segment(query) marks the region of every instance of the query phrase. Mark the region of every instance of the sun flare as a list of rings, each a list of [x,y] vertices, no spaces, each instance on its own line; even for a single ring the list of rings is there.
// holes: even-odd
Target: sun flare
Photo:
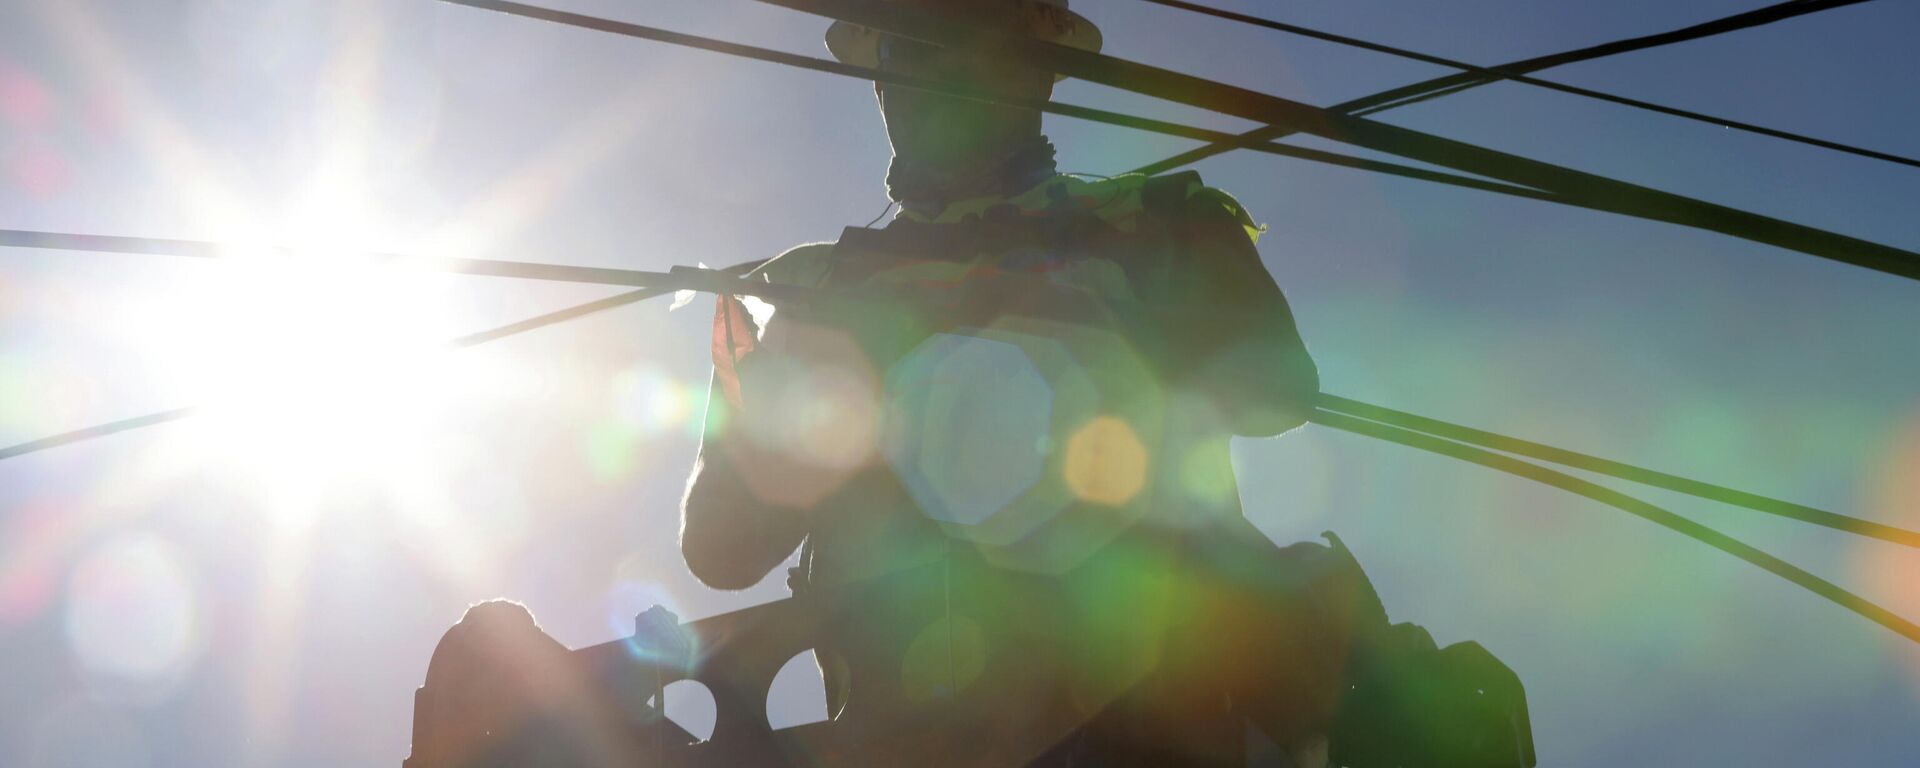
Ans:
[[[143,370],[158,387],[200,403],[197,416],[178,432],[168,451],[181,459],[196,459],[223,483],[260,494],[272,507],[303,506],[296,501],[323,488],[354,491],[431,481],[431,456],[450,438],[446,422],[450,407],[487,388],[486,355],[451,353],[445,342],[463,328],[460,307],[448,298],[448,278],[385,263],[345,245],[349,238],[337,228],[327,238],[297,240],[289,247],[239,247],[146,299],[124,307],[118,324],[141,342]],[[310,212],[312,220],[328,220],[323,212]],[[333,221],[352,221],[347,211]]]

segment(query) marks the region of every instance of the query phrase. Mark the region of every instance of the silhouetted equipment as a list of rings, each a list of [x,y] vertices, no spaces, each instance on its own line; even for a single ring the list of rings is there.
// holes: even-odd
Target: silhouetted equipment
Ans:
[[[883,603],[891,620],[904,626],[999,610],[984,593],[956,592],[947,607],[943,569],[931,566],[682,624],[658,607],[640,615],[633,637],[570,651],[542,633],[524,608],[504,601],[477,605],[441,640],[416,699],[413,751],[404,768],[669,766],[1130,765],[1278,765],[1270,751],[1250,750],[1250,714],[1238,700],[1207,721],[1189,722],[1171,735],[1129,718],[1137,700],[1121,694],[1106,708],[1087,713],[1067,699],[1008,701],[1000,683],[943,689],[915,674],[915,645],[884,641],[885,632],[840,633],[840,628],[866,621],[872,607]],[[1390,625],[1358,565],[1335,539],[1332,546],[1300,545],[1270,551],[1320,575],[1333,590],[1350,590],[1364,631],[1347,666],[1349,686],[1331,735],[1331,764],[1360,768],[1517,768],[1535,765],[1524,692],[1513,673],[1474,642],[1437,648],[1424,630],[1410,624]],[[871,656],[856,671],[844,707],[829,720],[772,731],[767,722],[767,700],[775,675],[793,657],[822,645],[829,633],[839,638],[841,652]],[[1021,675],[1050,674],[1022,646],[1006,644],[1034,626],[983,621],[977,673],[983,680],[1019,680]],[[702,741],[661,714],[664,688],[680,680],[694,680],[712,694],[716,713],[711,736]],[[1022,738],[982,740],[966,724],[984,716],[1029,723]],[[1125,693],[1162,698],[1180,687],[1158,670]],[[1025,589],[1050,590],[1054,579],[1010,573],[1001,576]],[[900,676],[871,673],[900,668]]]

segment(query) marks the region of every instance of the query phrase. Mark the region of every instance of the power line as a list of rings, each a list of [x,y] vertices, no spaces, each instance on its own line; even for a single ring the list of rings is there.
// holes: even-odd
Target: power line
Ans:
[[[1789,0],[1777,4],[1671,31],[1626,39],[1505,64],[1499,68],[1511,72],[1531,72],[1563,65],[1704,38],[1755,27],[1808,14],[1856,4],[1866,0]],[[1494,82],[1469,73],[1439,78],[1381,94],[1380,106],[1402,106],[1442,95],[1438,90],[1443,89],[1450,93]]]
[[[377,255],[384,260],[430,265],[456,272],[629,285],[656,284],[686,275],[502,261],[456,259],[416,260],[389,254]],[[224,250],[222,245],[207,242],[150,238],[132,238],[7,230],[0,232],[0,244],[31,247],[95,250],[199,256],[216,256]],[[66,435],[80,438],[97,433],[104,434],[144,425],[143,417],[73,432]],[[567,319],[559,316],[572,312],[586,314],[597,310],[593,304],[527,321],[527,328],[538,327]],[[657,291],[638,291],[606,300],[608,306],[615,306],[655,295]],[[605,22],[619,28],[635,26],[616,22]],[[510,327],[486,333],[513,332]],[[562,18],[575,15],[553,12]],[[776,53],[752,48],[755,53]],[[58,442],[63,436],[46,439]],[[564,24],[572,19],[560,18]],[[1831,524],[1834,520],[1818,523]]]
[[[166,423],[187,417],[197,410],[192,407],[185,407],[96,425],[29,441],[0,449],[0,459],[6,459],[143,427]]]
[[[1526,477],[1593,498],[1641,516],[1746,560],[1919,642],[1920,628],[1876,605],[1774,557],[1698,523],[1607,488],[1512,458],[1440,438],[1323,410],[1313,414],[1315,422],[1452,456]],[[660,273],[474,260],[435,260],[459,266],[451,271],[547,279],[634,284],[620,281],[661,277]],[[562,321],[662,293],[665,289],[638,291],[465,337],[484,341]],[[114,423],[37,441],[35,450],[50,447],[60,438],[82,439],[175,419],[189,408]],[[1176,84],[1183,79],[1226,88],[1176,74],[1102,57],[1076,63],[1068,58],[1069,67],[1118,64],[1119,73],[1135,67],[1140,72],[1168,77]],[[158,243],[205,245],[188,241],[162,241],[140,238],[92,238],[82,243],[89,250],[114,250],[138,239],[148,246]],[[1284,113],[1292,103],[1272,97],[1252,100],[1255,108]],[[206,255],[189,246],[180,255]],[[0,456],[17,455],[17,447],[0,452]],[[71,247],[76,244],[53,246],[36,244],[28,247]],[[1152,87],[1141,92],[1158,95]],[[1036,48],[1042,54],[1059,54]]]
[[[1718,230],[1755,239],[1755,229],[1772,230],[1771,237],[1810,246],[1809,239],[1829,234],[1690,199],[1399,128],[1334,113],[1287,100],[1132,62],[1035,40],[905,7],[867,0],[761,0],[941,45],[963,46],[982,40],[1012,51],[1039,68],[1151,96],[1269,123],[1294,123],[1312,134],[1546,190],[1640,196],[1646,204],[1687,206],[1702,225],[1714,228],[1718,217],[1745,219],[1740,225]],[[1441,439],[1414,434],[1398,440],[1532,478],[1608,503],[1731,553],[1920,643],[1920,627],[1831,583],[1713,529],[1608,488],[1515,459]],[[1903,269],[1906,276],[1920,279],[1920,256],[1837,235],[1829,244],[1883,249],[1892,260],[1875,268]],[[1379,433],[1395,429],[1328,412],[1315,412],[1316,420]],[[1830,250],[1824,256],[1868,267],[1852,254]],[[488,5],[516,5],[487,1]]]
[[[1087,107],[959,86],[938,81],[657,28],[518,3],[483,0],[441,0],[448,3],[504,13],[512,15],[809,70],[935,92],[977,101],[1017,106],[1078,119],[1202,141],[1221,142],[1236,138],[1235,134]],[[1283,145],[1248,147],[1254,151],[1551,202],[1629,215],[1638,215],[1591,201],[1580,201],[1526,187],[1324,151]]]
[[[0,247],[9,247],[209,258],[223,258],[239,252],[266,250],[291,254],[295,249],[283,247],[261,247],[196,240],[7,229],[0,229]],[[392,253],[360,254],[372,262],[443,272],[619,285],[653,285],[666,278],[662,273],[494,260],[416,257]],[[1633,216],[1633,212],[1510,184],[1308,148],[1271,145],[1252,148],[1260,152],[1541,201]],[[852,67],[854,77],[868,77],[982,100],[1014,103],[1070,117],[1204,141],[1230,140],[1233,134],[1080,106],[1012,97],[989,96],[904,76]],[[794,57],[807,65],[843,65],[822,60]],[[756,54],[778,52],[743,46]],[[720,50],[721,46],[695,45],[710,50]]]
[[[1445,438],[1322,408],[1317,408],[1310,418],[1315,423],[1470,461],[1576,493],[1642,517],[1738,557],[1920,643],[1920,627],[1878,605],[1721,532],[1615,490],[1542,467]],[[671,288],[643,288],[447,341],[449,348],[469,347],[666,294]],[[179,420],[198,411],[188,407],[98,425],[0,449],[3,459],[143,427]],[[1465,430],[1443,422],[1324,394],[1323,402],[1425,426],[1435,426],[1448,431]],[[1492,434],[1470,431],[1472,437],[1537,450],[1559,457],[1575,456],[1574,467],[1584,455]],[[1690,485],[1719,488],[1669,475],[1618,465]],[[745,272],[764,262],[755,261],[728,268],[728,272]],[[1870,536],[1874,534],[1840,526],[1842,530]],[[1718,489],[1745,496],[1753,496],[1728,489]]]
[[[1879,605],[1715,529],[1610,488],[1513,458],[1430,434],[1319,408],[1309,417],[1313,423],[1468,461],[1566,490],[1634,514],[1744,560],[1915,641],[1920,643],[1920,627]],[[665,289],[641,289],[450,340],[447,347],[469,347],[665,294]],[[186,417],[197,410],[189,407],[103,424],[0,449],[2,459]],[[1410,417],[1420,423],[1453,426],[1391,409],[1380,409],[1390,417]],[[1336,405],[1364,404],[1325,394],[1321,399]],[[762,262],[752,262],[731,267],[728,271],[746,271]],[[1479,433],[1504,441],[1525,442],[1488,433]],[[1572,454],[1549,446],[1538,446],[1550,452]]]
[[[1324,410],[1429,434],[1460,442],[1515,454],[1792,519],[1905,546],[1920,547],[1920,532],[1913,531],[1695,480],[1530,441],[1489,432],[1386,407],[1323,393],[1317,403]]]
[[[671,290],[687,288],[763,294],[771,300],[783,287],[761,283],[734,286],[720,281],[724,279],[710,271],[677,268],[670,272],[562,265],[531,262],[443,257],[415,257],[391,253],[357,254],[372,263],[398,268],[461,274]],[[159,255],[198,258],[222,258],[237,252],[258,252],[297,253],[297,248],[245,246],[210,241],[68,233],[28,230],[0,229],[0,247],[102,252],[133,255]]]
[[[1328,411],[1574,467],[1894,543],[1920,547],[1920,533],[1902,529],[1533,442],[1468,427],[1326,393],[1319,395],[1318,406]],[[691,285],[722,292],[761,288],[757,283],[741,285],[713,271],[680,269],[666,274],[616,270],[626,275],[658,277],[663,283],[448,340],[444,346],[457,350],[633,303]],[[173,421],[192,414],[193,408],[182,408],[84,428],[0,449],[0,460],[141,427]],[[88,236],[83,239],[95,249],[106,250],[149,239]],[[185,252],[218,253],[219,245],[197,241],[157,240]],[[764,262],[754,261],[730,267],[723,272],[742,273]],[[73,244],[49,238],[63,247]],[[519,262],[489,262],[495,264],[523,264]]]
[[[1222,140],[1232,138],[1224,133],[1089,108],[980,92],[891,73],[636,25],[512,3],[488,2],[484,0],[447,0],[453,2],[566,24],[843,75],[951,93],[963,97],[1025,106],[1067,116],[1202,140]],[[1605,202],[1597,198],[1554,194],[1531,188],[1305,148],[1269,144],[1253,147],[1258,151],[1331,164],[1655,220],[1675,222],[1675,216]],[[474,260],[421,260],[393,254],[374,254],[377,259],[454,272],[641,286],[657,282],[659,275],[631,271]],[[161,253],[205,257],[221,255],[225,246],[192,241],[0,230],[0,245],[139,253]]]
[[[986,38],[1037,67],[1168,100],[1269,123],[1294,123],[1317,135],[1550,192],[1581,205],[1637,217],[1700,228],[1905,277],[1920,279],[1920,255],[1883,245],[1389,125],[1354,118],[1296,102],[1129,61],[1071,49],[947,19],[912,8],[866,0],[760,0],[773,4],[851,21],[939,44],[960,44]],[[1058,109],[1047,102],[963,88],[825,60],[503,0],[441,0],[449,3],[875,81],[1050,111]]]
[[[1538,78],[1496,67],[1485,67],[1443,57],[1395,47],[1181,0],[1143,0],[1150,3],[1213,17],[1336,43],[1469,72],[1490,80],[1505,80],[1606,102],[1864,157],[1920,168],[1920,160],[1701,113]]]
[[[1879,624],[1912,641],[1920,643],[1920,626],[1873,602],[1753,546],[1703,524],[1611,488],[1509,456],[1425,434],[1330,411],[1318,409],[1309,418],[1313,423],[1466,461],[1525,478],[1580,495],[1633,514],[1755,565],[1823,598]]]
[[[489,329],[449,339],[443,346],[449,349],[467,348],[634,303],[670,292],[673,288],[642,288]],[[14,445],[0,448],[0,460],[63,446],[134,429],[176,421],[197,413],[199,408],[189,406],[91,426]],[[727,267],[726,272],[743,273],[763,264],[763,259]]]
[[[1632,513],[1751,563],[1920,643],[1920,628],[1883,607],[1719,531],[1610,488],[1516,459],[1435,435],[1321,408],[1315,410],[1309,420],[1321,425],[1458,458],[1566,490]],[[449,340],[446,345],[451,348],[469,347],[665,294],[669,288],[649,288],[629,292]],[[0,449],[2,459],[147,426],[174,421],[195,413],[197,409],[188,407],[107,423]],[[1466,428],[1325,394],[1321,401],[1350,409],[1374,412],[1392,419],[1454,431]],[[1497,435],[1472,431],[1470,436],[1545,450],[1550,455],[1580,457],[1584,455]],[[728,272],[742,273],[764,262],[755,261],[729,267]],[[1707,485],[1661,473],[1653,473],[1685,483]]]
[[[1270,124],[1289,124],[1302,131],[1333,140],[1420,161],[1636,212],[1643,217],[1692,226],[1912,279],[1920,279],[1920,254],[1818,229],[1400,127],[1356,117],[1267,94],[1124,59],[1067,47],[913,7],[881,0],[759,0],[766,3],[837,19],[936,45],[966,47],[985,44],[1032,67],[1170,101]],[[532,8],[503,0],[443,0],[471,6],[509,10]]]
[[[1790,0],[1778,4],[1666,32],[1630,38],[1499,65],[1495,69],[1511,73],[1524,73],[1732,32],[1824,10],[1860,3],[1866,0]],[[1334,105],[1327,109],[1351,115],[1363,116],[1457,93],[1497,81],[1471,72],[1467,72],[1421,81]],[[1228,142],[1215,142],[1136,169],[1136,173],[1157,174],[1235,149],[1254,147],[1298,132],[1289,125],[1273,124],[1240,134]]]
[[[1324,393],[1319,404],[1329,410],[1604,474],[1903,545],[1920,547],[1920,533],[1689,479]],[[388,253],[376,256],[387,263],[433,265],[455,272],[648,287],[448,341],[446,347],[463,348],[643,300],[678,288],[697,287],[720,291],[762,290],[772,292],[775,285],[716,283],[714,273],[680,269],[667,273],[486,260],[446,259],[417,260]],[[203,241],[0,230],[0,245],[130,253],[214,257],[232,250],[232,246]],[[193,409],[178,409],[89,427],[0,449],[1,459],[182,418]],[[745,271],[760,262],[751,262],[728,270]]]
[[[1321,394],[1318,404],[1324,409],[1408,429],[1608,475],[1907,546],[1920,546],[1920,532],[1915,532],[1520,439],[1329,394]],[[691,285],[722,292],[773,287],[756,284],[717,283],[714,272],[679,269],[669,273],[595,269],[587,277],[601,278],[615,273],[618,284],[631,284],[642,279],[656,280],[654,285],[447,341],[445,347],[463,348],[623,306]],[[198,241],[68,235],[0,230],[0,243],[20,240],[18,234],[31,235],[45,247],[148,253],[159,247],[176,254],[216,255],[225,249],[220,244]],[[1,459],[182,418],[193,411],[189,407],[97,425],[0,449]],[[493,274],[513,274],[499,266],[550,268],[554,265],[488,261]],[[756,261],[730,267],[727,272],[741,273],[763,262]],[[467,260],[438,260],[458,264]]]

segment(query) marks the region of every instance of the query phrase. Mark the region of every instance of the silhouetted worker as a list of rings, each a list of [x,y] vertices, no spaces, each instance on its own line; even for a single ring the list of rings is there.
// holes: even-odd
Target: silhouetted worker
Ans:
[[[1323,765],[1339,709],[1352,703],[1356,638],[1383,636],[1387,620],[1364,576],[1339,544],[1276,548],[1243,517],[1228,452],[1231,436],[1273,436],[1302,425],[1318,392],[1318,376],[1282,294],[1254,249],[1258,228],[1235,200],[1189,174],[1090,181],[1058,173],[1037,111],[875,84],[894,155],[886,186],[902,210],[883,230],[849,229],[838,243],[798,246],[754,271],[754,279],[820,289],[828,299],[771,307],[722,296],[715,317],[715,371],[703,444],[685,499],[681,547],[695,576],[722,590],[752,587],[800,548],[788,582],[798,597],[863,583],[860,611],[817,648],[837,721],[909,723],[919,709],[943,714],[920,729],[934,761],[974,764],[1238,764],[1245,749],[1244,717],[1302,765]],[[848,63],[1042,100],[1056,79],[984,49],[941,48],[838,22],[826,33],[829,50]],[[923,1],[913,4],[1017,34],[1097,51],[1100,33],[1061,0]]]

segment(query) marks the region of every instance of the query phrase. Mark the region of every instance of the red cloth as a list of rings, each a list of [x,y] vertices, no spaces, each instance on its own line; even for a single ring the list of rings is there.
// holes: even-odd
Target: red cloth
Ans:
[[[713,327],[712,352],[715,380],[719,385],[730,407],[737,413],[743,408],[737,364],[757,347],[757,329],[744,303],[734,296],[722,295],[717,298]]]

